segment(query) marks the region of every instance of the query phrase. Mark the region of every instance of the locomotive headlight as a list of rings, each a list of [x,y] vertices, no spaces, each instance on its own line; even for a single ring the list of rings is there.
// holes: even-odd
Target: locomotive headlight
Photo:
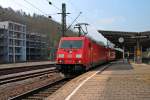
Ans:
[[[76,54],[76,58],[81,58],[83,56],[80,54]]]
[[[58,58],[64,58],[64,54],[60,54],[59,53]]]
[[[62,60],[59,60],[59,63],[62,63]]]
[[[81,60],[79,60],[78,63],[81,63]]]

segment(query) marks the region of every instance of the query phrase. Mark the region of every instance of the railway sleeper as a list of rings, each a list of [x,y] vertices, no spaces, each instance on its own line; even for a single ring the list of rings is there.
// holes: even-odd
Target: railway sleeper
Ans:
[[[39,94],[50,94],[50,91],[42,91],[44,92],[39,92]]]
[[[38,100],[36,99],[20,99],[23,100]]]
[[[50,95],[51,94],[45,93],[41,93],[39,94],[35,94],[32,96],[39,96],[46,97]]]
[[[28,99],[29,98],[29,99],[42,100],[46,97],[36,96],[32,96],[30,97],[26,98]]]
[[[49,91],[44,92],[44,93],[51,94],[57,90],[51,90]],[[41,94],[43,93],[42,91]]]

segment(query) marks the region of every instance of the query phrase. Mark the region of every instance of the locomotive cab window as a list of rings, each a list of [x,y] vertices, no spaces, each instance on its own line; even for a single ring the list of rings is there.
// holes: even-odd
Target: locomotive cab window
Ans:
[[[83,42],[82,40],[63,40],[61,43],[60,48],[82,48]]]

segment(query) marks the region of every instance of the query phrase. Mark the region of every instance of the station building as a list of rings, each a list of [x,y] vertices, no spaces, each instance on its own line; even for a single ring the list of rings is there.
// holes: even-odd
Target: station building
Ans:
[[[37,32],[31,33],[26,31],[26,25],[25,25],[11,21],[2,21],[4,22],[0,22],[0,63],[13,63],[20,62],[31,61],[44,60],[48,59],[48,50],[47,52],[48,45],[46,40],[46,35],[39,33],[35,33]]]
[[[27,41],[26,42],[27,46],[26,50],[27,54],[27,61],[31,61],[34,60],[32,61],[39,60],[46,60],[48,58],[47,55],[48,52],[47,51],[48,45],[46,41],[46,35],[39,33],[28,33],[27,36]]]
[[[0,62],[21,62],[26,61],[26,25],[25,25],[18,23],[10,21],[2,21],[4,22],[0,22]]]

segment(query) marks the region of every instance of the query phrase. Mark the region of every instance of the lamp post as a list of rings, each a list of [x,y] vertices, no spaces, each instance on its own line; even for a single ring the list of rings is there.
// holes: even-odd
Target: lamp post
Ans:
[[[118,39],[119,43],[123,44],[123,42],[124,42],[124,39],[125,38],[121,37]],[[123,62],[125,58],[125,49],[124,45],[123,46]]]

